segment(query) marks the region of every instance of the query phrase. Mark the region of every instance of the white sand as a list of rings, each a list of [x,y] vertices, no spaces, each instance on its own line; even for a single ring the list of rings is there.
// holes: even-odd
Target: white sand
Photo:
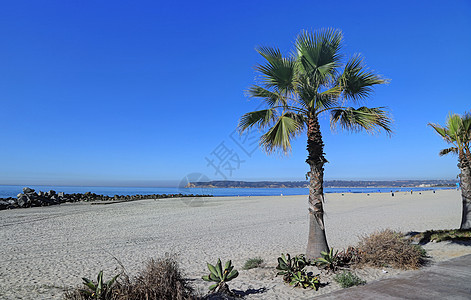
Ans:
[[[207,273],[206,262],[231,259],[242,275],[230,283],[230,288],[243,291],[265,288],[266,292],[249,295],[246,299],[305,299],[340,288],[334,282],[317,292],[309,290],[294,289],[282,283],[282,279],[275,276],[276,257],[283,253],[299,254],[304,252],[307,240],[308,229],[307,196],[285,196],[281,197],[247,197],[147,200],[107,205],[65,204],[58,206],[0,211],[0,299],[60,299],[63,292],[61,288],[80,285],[82,276],[95,278],[99,270],[104,269],[105,279],[117,273],[115,257],[123,263],[129,273],[135,273],[149,257],[161,257],[168,252],[177,253],[183,270],[201,292],[206,292],[208,284],[198,278]],[[391,194],[327,194],[325,202],[327,235],[330,246],[338,249],[356,244],[359,236],[381,229],[390,228],[402,231],[423,231],[429,229],[447,229],[459,227],[461,214],[461,199],[459,191],[448,191],[431,192],[397,193],[392,198]],[[446,243],[438,243],[425,246],[436,261],[471,253],[471,247]],[[242,267],[246,259],[260,256],[266,261],[266,268],[243,271]],[[396,273],[393,269],[384,275],[381,270],[360,270],[360,275],[369,281]]]

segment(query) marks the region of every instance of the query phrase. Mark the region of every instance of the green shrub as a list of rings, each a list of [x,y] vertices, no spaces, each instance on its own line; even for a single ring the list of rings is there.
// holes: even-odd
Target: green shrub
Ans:
[[[387,266],[402,269],[418,269],[423,263],[423,252],[417,247],[411,244],[410,240],[404,238],[403,234],[387,229],[382,231],[374,233],[369,236],[363,237],[359,243],[358,249],[360,260],[360,264],[364,264],[376,267],[383,267]]]
[[[260,267],[263,263],[264,262],[262,258],[258,257],[254,258],[252,258],[247,260],[244,265],[243,268],[245,270],[247,270]]]
[[[356,275],[351,273],[350,271],[345,271],[336,275],[334,278],[335,281],[339,283],[342,288],[348,288],[354,286],[366,284],[366,281],[363,280]]]
[[[421,257],[423,258],[427,257],[427,252],[421,245],[413,244],[412,243],[412,247],[413,247],[419,252]]]

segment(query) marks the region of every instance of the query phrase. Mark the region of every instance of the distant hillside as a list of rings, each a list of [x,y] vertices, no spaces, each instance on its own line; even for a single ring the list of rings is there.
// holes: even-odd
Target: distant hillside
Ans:
[[[339,187],[353,187],[351,188],[360,187],[364,188],[367,187],[445,187],[449,186],[451,187],[456,186],[456,180],[407,180],[385,181],[354,181],[332,180],[324,182],[324,187],[332,188]],[[272,181],[260,181],[256,182],[242,181],[210,181],[208,182],[192,182],[188,183],[187,188],[267,188],[304,188],[308,187],[308,181],[286,181],[282,182]]]

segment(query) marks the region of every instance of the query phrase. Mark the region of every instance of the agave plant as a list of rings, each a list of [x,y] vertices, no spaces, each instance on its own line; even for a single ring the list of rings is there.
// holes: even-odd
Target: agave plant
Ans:
[[[337,269],[339,262],[338,254],[338,250],[337,250],[334,255],[334,249],[330,248],[329,252],[323,251],[321,251],[321,255],[322,257],[317,258],[315,262],[318,266],[334,271]]]
[[[309,288],[313,288],[317,291],[319,287],[320,283],[319,278],[318,276],[313,276],[309,273],[307,273],[304,271],[299,271],[292,274],[290,283],[289,284],[295,287],[299,286],[305,289],[309,287]]]
[[[227,282],[228,282],[235,278],[239,275],[238,271],[234,269],[230,260],[226,263],[224,269],[222,268],[222,264],[219,258],[215,266],[207,263],[208,268],[210,272],[208,276],[203,276],[202,279],[209,282],[216,282],[216,284],[211,285],[208,289],[212,292],[220,292],[230,294],[230,291]]]
[[[97,282],[96,284],[91,280],[84,277],[83,279],[84,283],[90,290],[81,290],[84,294],[94,299],[104,300],[111,299],[112,293],[112,287],[116,280],[119,274],[113,277],[113,278],[106,282],[103,281],[103,271],[100,271],[97,277]]]
[[[291,258],[290,254],[285,254],[287,255],[281,254],[281,257],[278,257],[278,265],[276,269],[281,271],[276,274],[279,275],[283,275],[283,278],[285,282],[290,282],[291,278],[293,275],[295,273],[303,270],[306,265],[308,265],[308,263],[303,254]]]

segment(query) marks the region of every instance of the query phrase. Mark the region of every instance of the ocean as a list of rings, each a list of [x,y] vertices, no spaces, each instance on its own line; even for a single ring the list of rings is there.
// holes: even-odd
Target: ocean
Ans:
[[[268,196],[291,195],[308,195],[308,188],[190,188],[168,187],[107,187],[85,186],[34,186],[28,186],[38,191],[45,191],[53,190],[57,192],[63,192],[67,194],[92,192],[92,193],[110,196],[119,195],[139,195],[162,194],[207,194],[215,196]],[[411,191],[419,191],[445,189],[452,189],[450,188],[430,188],[426,187],[414,188],[382,187],[384,188],[325,188],[324,193],[369,193]],[[18,193],[22,192],[23,186],[7,185],[0,185],[0,198],[16,197]]]

